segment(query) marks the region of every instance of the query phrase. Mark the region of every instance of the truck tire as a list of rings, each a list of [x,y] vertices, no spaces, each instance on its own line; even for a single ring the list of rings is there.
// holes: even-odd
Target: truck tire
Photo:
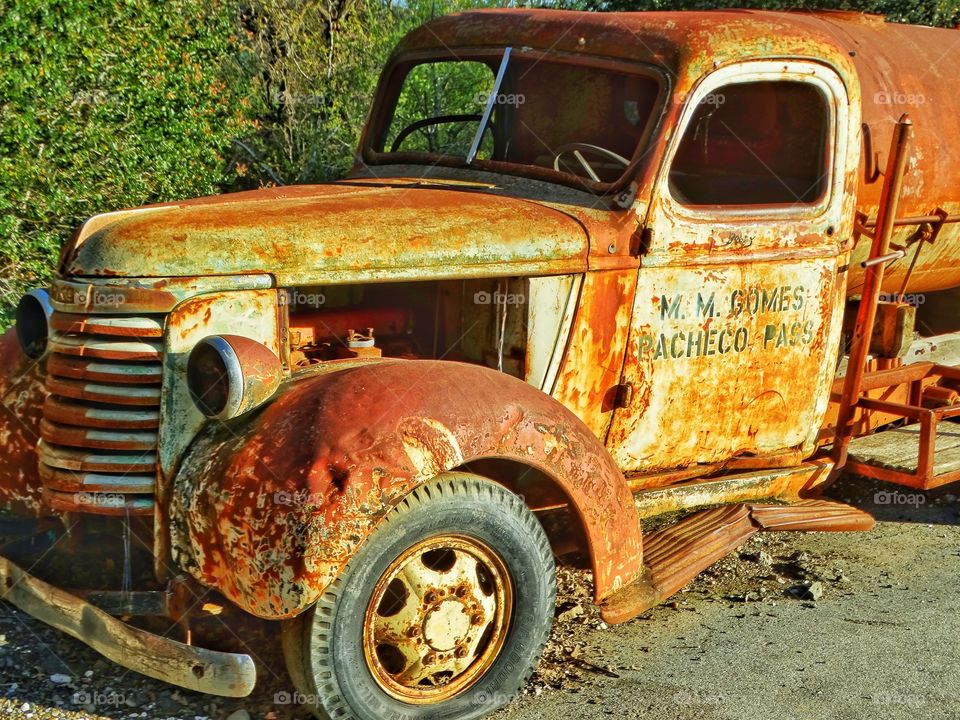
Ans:
[[[318,717],[339,720],[467,720],[480,717],[509,702],[531,674],[549,634],[554,612],[555,566],[548,541],[537,519],[519,497],[492,481],[465,473],[447,473],[410,493],[367,538],[344,570],[311,609],[283,623],[282,638],[287,666],[299,696],[294,699],[310,707]]]

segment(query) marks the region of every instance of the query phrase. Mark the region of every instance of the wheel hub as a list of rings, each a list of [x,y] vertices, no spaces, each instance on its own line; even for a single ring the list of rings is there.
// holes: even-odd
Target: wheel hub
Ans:
[[[466,639],[468,633],[472,626],[471,616],[467,607],[463,602],[456,600],[447,600],[439,603],[427,610],[423,625],[423,637],[427,644],[436,651],[450,651]]]
[[[423,704],[440,702],[464,691],[486,673],[502,648],[512,610],[512,590],[505,564],[494,551],[478,540],[461,536],[447,535],[423,541],[405,552],[387,568],[376,586],[367,609],[364,626],[364,654],[373,677],[386,692],[403,701]]]

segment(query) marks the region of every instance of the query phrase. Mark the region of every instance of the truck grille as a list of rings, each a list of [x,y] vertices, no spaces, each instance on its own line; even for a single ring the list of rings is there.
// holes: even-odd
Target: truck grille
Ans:
[[[106,515],[153,514],[162,372],[162,338],[165,316],[86,315],[55,312],[52,318],[46,385],[49,394],[44,407],[39,447],[40,471],[48,500],[53,509]]]

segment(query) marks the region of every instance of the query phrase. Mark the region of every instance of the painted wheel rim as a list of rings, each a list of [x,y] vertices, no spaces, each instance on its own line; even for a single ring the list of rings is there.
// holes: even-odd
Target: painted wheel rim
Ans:
[[[406,551],[389,566],[377,583],[366,612],[364,624],[364,654],[368,667],[379,686],[392,697],[408,703],[431,704],[447,700],[463,692],[479,680],[493,664],[503,647],[511,617],[513,594],[508,572],[501,558],[481,541],[463,536],[445,535],[422,541]]]

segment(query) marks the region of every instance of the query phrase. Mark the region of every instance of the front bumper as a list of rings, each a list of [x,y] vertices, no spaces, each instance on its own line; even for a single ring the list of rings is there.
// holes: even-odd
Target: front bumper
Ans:
[[[39,620],[83,642],[114,663],[152,678],[198,692],[229,697],[244,697],[250,694],[256,683],[256,670],[250,655],[220,652],[183,644],[131,626],[117,619],[82,599],[37,579],[6,558],[0,556],[0,599],[7,601]]]

